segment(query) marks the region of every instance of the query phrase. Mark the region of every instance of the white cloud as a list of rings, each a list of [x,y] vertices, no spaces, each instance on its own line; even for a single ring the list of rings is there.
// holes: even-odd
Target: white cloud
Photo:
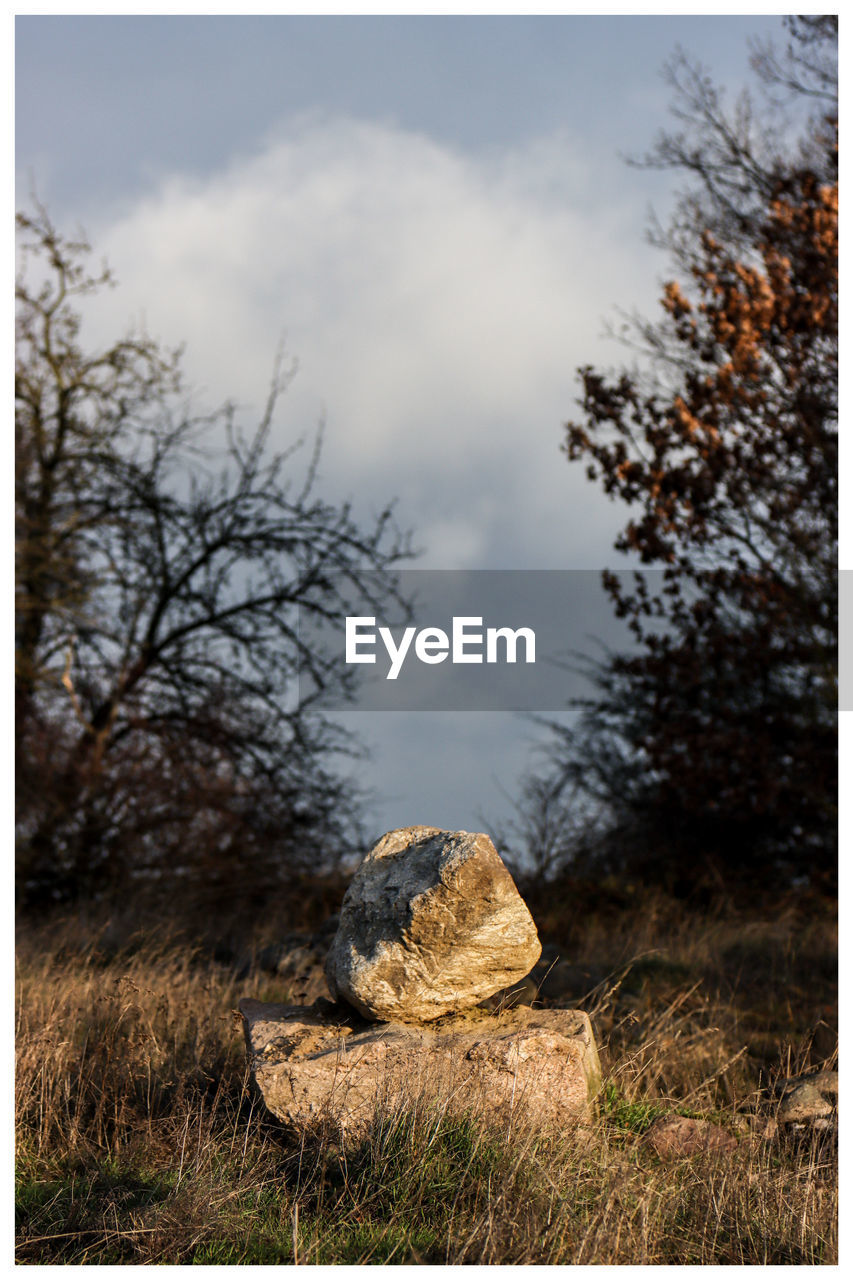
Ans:
[[[333,497],[352,494],[365,513],[398,496],[402,523],[413,526],[432,566],[559,567],[602,563],[622,516],[559,453],[561,423],[573,412],[575,365],[604,356],[599,332],[614,303],[629,305],[647,295],[656,265],[642,241],[642,199],[601,206],[595,190],[613,188],[568,137],[549,138],[527,148],[474,157],[389,125],[305,118],[270,140],[263,149],[205,180],[166,179],[145,201],[88,231],[114,267],[122,287],[103,301],[95,323],[106,335],[141,313],[150,331],[170,342],[187,341],[186,368],[208,403],[229,397],[255,407],[261,402],[281,335],[301,370],[281,409],[282,443],[325,415],[324,491]]]

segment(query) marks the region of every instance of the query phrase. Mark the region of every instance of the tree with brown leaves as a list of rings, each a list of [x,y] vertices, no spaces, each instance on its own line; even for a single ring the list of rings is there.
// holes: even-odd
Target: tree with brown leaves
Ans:
[[[835,869],[837,645],[837,381],[838,241],[837,116],[826,99],[835,35],[832,19],[802,20],[783,71],[766,49],[756,61],[767,82],[803,93],[809,67],[822,109],[799,146],[783,153],[778,137],[756,133],[754,116],[742,103],[732,119],[705,75],[679,57],[680,115],[693,129],[659,141],[654,160],[687,169],[696,183],[682,200],[666,239],[680,274],[663,288],[661,320],[633,324],[634,343],[647,358],[643,366],[612,375],[582,368],[582,418],[568,425],[565,448],[570,461],[585,461],[589,478],[631,511],[615,546],[655,572],[637,571],[628,590],[614,573],[605,574],[605,586],[639,644],[636,654],[613,656],[596,670],[599,696],[587,702],[581,728],[561,734],[560,770],[606,804],[613,820],[599,852],[615,867],[633,866],[685,885],[708,876],[718,884],[769,876],[826,880]]]

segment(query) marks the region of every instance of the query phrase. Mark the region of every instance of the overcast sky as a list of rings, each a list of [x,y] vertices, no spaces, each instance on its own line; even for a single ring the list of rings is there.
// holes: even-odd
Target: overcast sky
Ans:
[[[574,411],[577,365],[620,363],[626,353],[602,335],[619,308],[653,312],[667,262],[643,240],[649,205],[665,210],[674,178],[627,167],[622,156],[641,152],[670,121],[662,66],[678,44],[701,57],[733,96],[748,78],[749,39],[782,36],[780,19],[767,17],[566,17],[554,18],[147,18],[19,17],[16,22],[16,165],[19,207],[33,187],[62,230],[83,229],[121,282],[93,310],[86,332],[107,341],[136,319],[165,342],[186,344],[185,367],[201,408],[231,397],[244,406],[247,425],[262,401],[280,340],[300,367],[279,413],[275,442],[283,445],[325,420],[322,496],[351,500],[365,519],[396,497],[400,521],[424,550],[419,566],[444,569],[591,569],[624,564],[610,549],[626,516],[561,455],[562,424]],[[471,829],[506,813],[535,731],[511,714],[396,712],[347,718],[375,747],[361,780],[380,795],[368,818],[373,830],[419,822]]]

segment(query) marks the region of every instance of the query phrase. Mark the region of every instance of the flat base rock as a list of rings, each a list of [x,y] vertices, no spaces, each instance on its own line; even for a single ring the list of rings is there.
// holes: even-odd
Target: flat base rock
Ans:
[[[449,1016],[427,1025],[367,1022],[348,1007],[321,999],[309,1006],[289,1006],[244,999],[240,1003],[252,1076],[267,1108],[283,1122],[302,1131],[330,1121],[351,1137],[367,1131],[378,1109],[387,1109],[428,1096],[485,1118],[499,1112],[521,1112],[535,1123],[552,1123],[564,1129],[569,1122],[590,1119],[590,1105],[600,1083],[599,1059],[588,1015],[578,1010],[535,1010],[523,1005],[497,1014],[480,1009]]]

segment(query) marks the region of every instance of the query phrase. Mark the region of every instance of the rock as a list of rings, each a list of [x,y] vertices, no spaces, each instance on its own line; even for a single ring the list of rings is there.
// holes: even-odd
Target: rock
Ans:
[[[654,1150],[657,1155],[664,1159],[671,1159],[690,1156],[703,1152],[726,1152],[738,1146],[736,1137],[725,1129],[708,1121],[673,1114],[661,1117],[653,1123],[644,1136],[645,1143]]]
[[[786,1124],[800,1122],[814,1122],[821,1118],[831,1116],[833,1109],[832,1104],[823,1097],[819,1088],[808,1080],[797,1084],[784,1095],[780,1104],[777,1117],[780,1124]]]
[[[776,1095],[776,1103],[766,1099],[756,1111],[743,1114],[739,1119],[745,1132],[767,1142],[784,1137],[807,1137],[814,1132],[833,1135],[837,1132],[838,1071],[822,1069],[808,1074],[775,1080],[770,1091]]]
[[[600,1086],[600,1064],[588,1016],[578,1010],[545,1011],[519,1007],[494,1016],[478,1008],[423,1027],[404,1023],[370,1024],[345,1007],[320,1000],[312,1006],[284,1006],[245,999],[240,1002],[252,1075],[268,1109],[287,1125],[303,1133],[330,1121],[350,1137],[363,1136],[380,1106],[384,1112],[401,1104],[413,1105],[426,1095],[453,1109],[473,1111],[482,1118],[522,1110],[528,1122],[557,1124],[564,1131],[568,1122],[591,1119],[591,1101]]]
[[[837,1119],[838,1099],[838,1071],[822,1069],[809,1073],[776,1081],[775,1090],[781,1097],[776,1114],[777,1121],[788,1133],[815,1130],[834,1131]]]
[[[339,927],[326,961],[326,974],[332,996],[343,998],[368,1020],[428,1021],[472,1007],[527,975],[542,952],[535,925],[508,871],[487,835],[412,826],[386,834],[371,850],[357,870],[343,900]]]
[[[838,1074],[837,1070],[822,1069],[794,1077],[784,1078],[776,1083],[776,1090],[784,1095],[803,1084],[809,1084],[816,1088],[822,1096],[837,1104],[838,1100]]]
[[[839,1076],[837,1071],[825,1069],[801,1078],[814,1085],[821,1093],[825,1097],[831,1100],[837,1105],[839,1090]]]

